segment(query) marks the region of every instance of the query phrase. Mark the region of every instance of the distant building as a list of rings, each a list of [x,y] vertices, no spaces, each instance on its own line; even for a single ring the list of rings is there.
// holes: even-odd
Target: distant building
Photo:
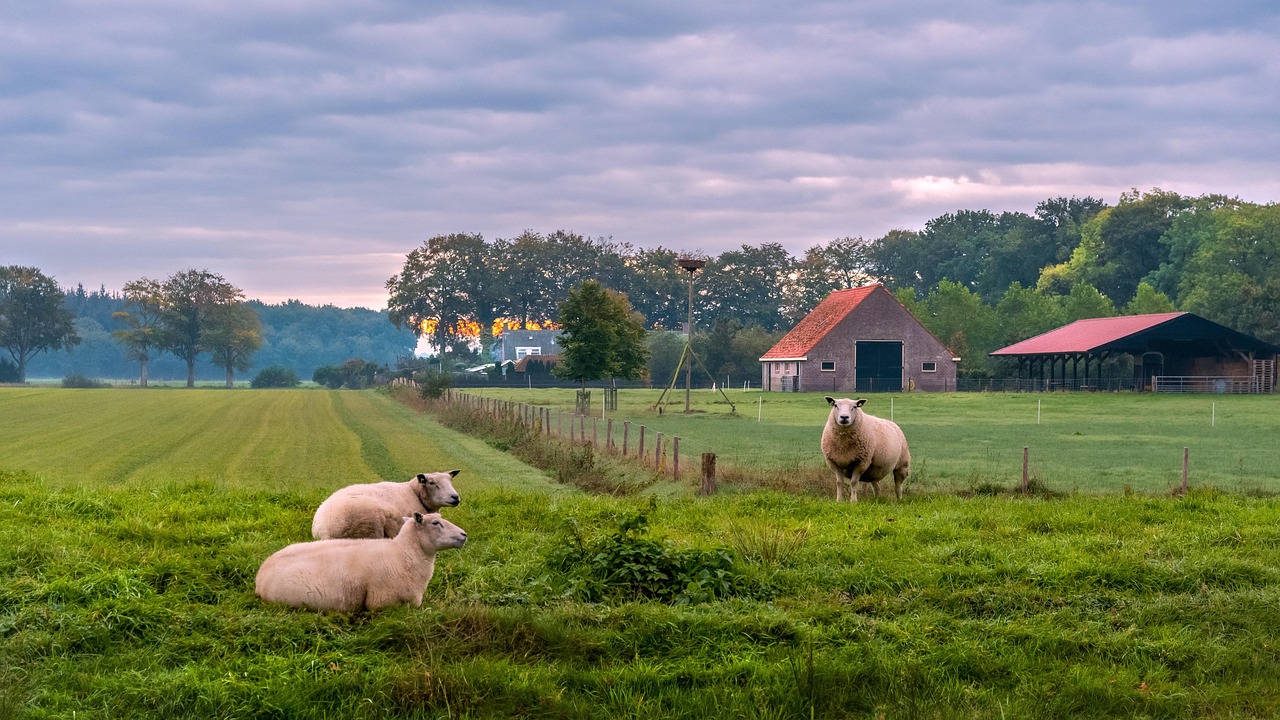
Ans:
[[[506,330],[501,337],[501,342],[494,347],[494,358],[500,365],[521,360],[527,356],[559,355],[562,351],[557,339],[562,331],[556,330]]]
[[[1037,389],[1097,389],[1103,386],[1103,364],[1113,358],[1126,355],[1133,359],[1133,376],[1122,389],[1176,392],[1216,392],[1269,393],[1276,388],[1278,347],[1186,311],[1081,320],[990,353],[994,357],[1010,358],[1018,363],[1018,376],[1032,381]]]
[[[762,389],[769,391],[792,391],[840,393],[895,392],[904,390],[955,391],[958,359],[880,284],[832,292],[762,357]]]

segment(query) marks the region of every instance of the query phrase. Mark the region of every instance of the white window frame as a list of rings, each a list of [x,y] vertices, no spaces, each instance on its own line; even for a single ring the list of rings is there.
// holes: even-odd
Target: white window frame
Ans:
[[[518,346],[515,348],[516,356],[516,360],[522,359],[526,356],[541,356],[541,346]]]
[[[934,361],[922,361],[922,367],[921,371],[927,373],[937,373],[937,363]]]
[[[820,361],[820,372],[834,372],[836,368],[835,367],[835,361]],[[829,365],[831,367],[826,367]]]

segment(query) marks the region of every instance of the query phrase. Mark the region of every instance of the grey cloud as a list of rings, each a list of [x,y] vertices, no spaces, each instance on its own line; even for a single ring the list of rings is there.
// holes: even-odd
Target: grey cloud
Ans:
[[[666,0],[620,4],[297,0],[255,4],[135,2],[65,2],[0,8],[0,253],[58,269],[61,283],[119,284],[137,274],[163,275],[204,262],[259,297],[385,297],[382,286],[407,252],[433,233],[467,231],[492,237],[559,228],[641,244],[718,251],[746,243],[780,241],[797,254],[813,244],[849,234],[871,237],[962,207],[1030,210],[1038,200],[1057,195],[1096,195],[1113,202],[1124,189],[1157,185],[1188,194],[1211,191],[1273,201],[1275,150],[1278,14],[1269,2],[916,2],[691,3]]]

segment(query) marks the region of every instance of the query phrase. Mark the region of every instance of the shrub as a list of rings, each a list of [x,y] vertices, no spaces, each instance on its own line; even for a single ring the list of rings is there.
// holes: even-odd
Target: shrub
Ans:
[[[296,373],[293,369],[280,365],[274,365],[263,369],[251,381],[251,388],[289,388],[298,386],[300,381]]]
[[[734,566],[734,560],[727,549],[719,548],[713,550],[677,549],[668,542],[661,542],[643,536],[648,523],[647,512],[620,514],[616,531],[599,538],[588,539],[574,520],[567,523],[567,535],[547,557],[547,566],[568,576],[569,592],[583,600],[593,602],[651,599],[678,605],[706,602],[744,593],[744,579]]]
[[[331,389],[338,389],[345,383],[345,376],[341,369],[333,365],[326,365],[317,368],[313,374],[313,381]]]
[[[107,387],[106,384],[78,373],[73,373],[64,377],[62,381],[62,387],[67,388],[100,388]]]
[[[427,371],[416,375],[415,381],[418,385],[420,394],[426,399],[436,399],[442,397],[447,389],[453,386],[452,375],[445,373]]]

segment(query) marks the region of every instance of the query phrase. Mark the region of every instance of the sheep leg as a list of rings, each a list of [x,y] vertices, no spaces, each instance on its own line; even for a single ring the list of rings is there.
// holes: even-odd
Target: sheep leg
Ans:
[[[858,501],[858,496],[861,482],[859,473],[851,471],[849,476],[850,488],[850,503],[855,505]]]
[[[908,474],[905,469],[895,469],[894,474],[895,494],[897,499],[900,500],[903,498],[903,488]]]

